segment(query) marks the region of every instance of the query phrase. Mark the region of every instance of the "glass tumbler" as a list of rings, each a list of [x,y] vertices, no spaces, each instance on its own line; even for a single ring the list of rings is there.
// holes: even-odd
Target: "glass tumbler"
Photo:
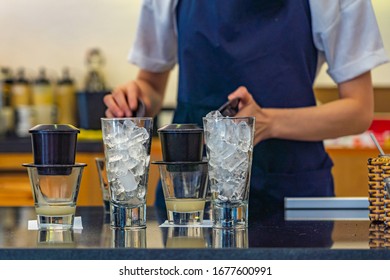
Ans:
[[[50,165],[49,167],[24,164],[27,168],[32,190],[37,217],[38,227],[41,229],[66,229],[73,228],[73,225],[82,174],[84,168],[87,164],[63,165],[56,166]],[[69,169],[69,173],[57,172],[62,170],[65,168]],[[50,168],[51,172],[42,172],[48,168]]]
[[[155,162],[153,163],[158,164],[159,168],[164,197],[167,210],[168,222],[175,225],[202,224],[203,220],[206,198],[206,194],[208,178],[208,166],[206,161],[201,162],[181,162],[173,163]]]
[[[208,114],[203,120],[205,135],[206,150],[208,161],[208,170],[211,196],[213,228],[244,228],[248,226],[248,204],[250,185],[250,180],[252,161],[255,117],[224,117],[216,111]]]
[[[107,177],[109,185],[110,197],[110,221],[111,227],[116,228],[146,227],[146,198],[149,168],[150,164],[150,154],[153,125],[153,119],[145,117],[137,117],[133,118],[102,118],[101,123],[103,138]]]

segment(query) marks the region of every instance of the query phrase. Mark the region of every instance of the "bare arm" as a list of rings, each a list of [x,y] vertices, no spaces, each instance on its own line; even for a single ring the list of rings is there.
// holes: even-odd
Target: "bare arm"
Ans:
[[[268,108],[263,109],[254,101],[252,97],[244,87],[241,87],[229,96],[229,99],[236,97],[241,97],[239,116],[251,115],[256,117],[255,143],[270,138],[275,138],[295,140],[315,141],[361,133],[365,131],[371,123],[373,116],[373,108],[374,104],[373,95],[373,91],[370,72],[367,72],[349,81],[339,84],[339,99],[320,106],[316,106],[301,108],[284,109]]]
[[[142,99],[146,107],[146,116],[155,116],[160,111],[165,94],[165,90],[169,76],[169,71],[158,73],[151,72],[143,70],[140,70],[135,80],[130,81],[125,84],[118,87],[110,94],[106,95],[104,98],[104,102],[107,107],[106,114],[107,117],[132,117],[132,111],[136,110],[138,105],[137,98]]]

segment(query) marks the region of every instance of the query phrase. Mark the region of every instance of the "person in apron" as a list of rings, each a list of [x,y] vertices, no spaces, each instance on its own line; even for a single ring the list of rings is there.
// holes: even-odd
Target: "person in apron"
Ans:
[[[105,98],[108,116],[131,116],[130,109],[137,106],[136,97],[144,99],[149,115],[155,115],[160,109],[168,76],[176,57],[179,68],[178,97],[173,123],[196,123],[202,127],[202,117],[226,102],[227,98],[241,97],[239,116],[256,116],[256,131],[249,205],[256,205],[258,201],[271,199],[282,204],[284,197],[322,197],[335,196],[331,171],[333,163],[324,148],[323,139],[362,132],[369,126],[373,112],[373,96],[369,69],[388,60],[385,56],[357,74],[351,79],[347,79],[341,91],[341,98],[345,104],[336,103],[327,109],[317,110],[313,87],[317,71],[319,52],[313,40],[312,9],[308,0],[285,1],[248,0],[214,1],[204,0],[188,1],[178,0],[163,4],[157,1],[145,1],[143,14],[169,14],[170,20],[157,22],[158,17],[141,17],[137,40],[157,33],[156,26],[171,25],[172,38],[160,39],[165,43],[160,45],[153,40],[143,38],[145,52],[141,56],[147,56],[150,47],[167,53],[167,63],[155,71],[153,64],[148,58],[136,59],[141,46],[136,41],[133,59],[143,68],[136,80],[116,90]],[[267,129],[267,117],[282,116],[281,126]],[[161,184],[156,192],[156,205],[165,208]],[[173,37],[176,42],[166,47]],[[356,112],[364,116],[356,120]],[[352,105],[347,111],[341,107]],[[154,35],[154,40],[159,41],[159,35]],[[153,20],[154,27],[147,27]],[[344,124],[351,123],[351,127]]]

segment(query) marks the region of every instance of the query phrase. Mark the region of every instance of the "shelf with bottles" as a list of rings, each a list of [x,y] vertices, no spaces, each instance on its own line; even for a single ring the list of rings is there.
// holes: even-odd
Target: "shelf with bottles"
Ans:
[[[44,124],[63,123],[77,125],[76,102],[76,90],[75,83],[70,74],[68,68],[64,67],[59,78],[55,78],[55,74],[49,73],[45,67],[39,68],[37,72],[29,71],[22,67],[14,70],[5,67],[1,69],[0,82],[0,121],[0,135],[24,137],[28,136],[28,130],[37,124]]]

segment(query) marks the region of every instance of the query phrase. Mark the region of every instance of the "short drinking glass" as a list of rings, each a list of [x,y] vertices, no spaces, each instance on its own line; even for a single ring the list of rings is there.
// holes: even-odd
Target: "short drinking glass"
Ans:
[[[33,195],[36,213],[38,218],[37,222],[40,229],[68,229],[73,227],[74,218],[76,209],[76,204],[80,187],[80,184],[83,170],[86,164],[64,165],[54,166],[52,165],[49,167],[51,172],[45,172],[48,168],[42,165],[38,167],[35,165],[24,164],[27,168],[32,188]],[[62,172],[65,168],[68,172]]]
[[[208,167],[206,160],[202,162],[190,162],[172,163],[156,162],[159,168],[162,186],[167,210],[168,222],[176,225],[199,224],[203,223],[204,209],[205,208],[207,184],[208,172],[207,173]]]

